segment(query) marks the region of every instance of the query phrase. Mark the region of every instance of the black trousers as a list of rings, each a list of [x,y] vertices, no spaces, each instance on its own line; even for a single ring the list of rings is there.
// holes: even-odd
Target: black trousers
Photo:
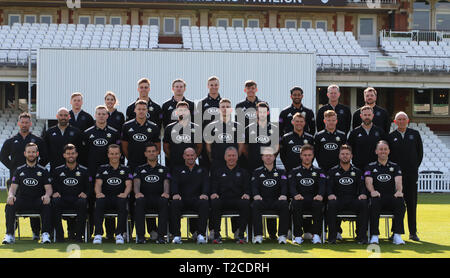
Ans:
[[[167,232],[167,227],[169,212],[169,204],[168,199],[158,196],[147,196],[140,198],[136,199],[135,206],[135,218],[136,232],[138,237],[143,238],[145,234],[145,213],[149,211],[156,211],[158,214],[158,237],[163,239]]]
[[[84,233],[84,229],[86,224],[87,212],[87,207],[88,203],[87,199],[83,198],[54,198],[52,201],[54,211],[54,224],[56,231],[56,239],[60,240],[64,238],[64,233],[62,225],[62,212],[68,211],[76,213],[77,215],[75,223],[75,232],[77,240],[81,240]]]
[[[222,215],[224,211],[237,211],[239,214],[239,238],[243,238],[248,222],[250,213],[250,200],[238,199],[222,199],[218,198],[218,199],[211,200],[211,219],[214,231],[215,231],[214,235],[217,239],[220,234],[220,227]]]
[[[127,209],[128,198],[121,198],[114,196],[102,198],[97,198],[95,204],[95,235],[103,235],[103,224],[104,216],[105,212],[111,211],[118,214],[118,224],[116,230],[116,235],[123,234],[126,230],[128,212]]]
[[[353,213],[357,214],[357,231],[359,239],[367,239],[368,219],[368,200],[360,200],[353,198],[338,197],[336,200],[328,200],[327,217],[328,227],[329,229],[328,240],[336,240],[338,229],[337,225],[338,223],[337,214],[338,214],[344,211],[349,211]]]
[[[313,218],[313,223],[311,227],[311,234],[320,234],[322,219],[322,212],[324,204],[321,201],[313,200],[313,196],[304,196],[304,200],[293,200],[291,204],[292,213],[293,217],[294,230],[293,232],[295,237],[301,237],[303,234],[303,221],[304,223],[303,215],[311,213]]]
[[[270,210],[271,211],[275,211],[279,216],[278,236],[284,235],[285,237],[287,234],[289,222],[289,206],[288,201],[275,200],[271,201],[261,200],[256,200],[258,201],[253,201],[252,206],[252,214],[254,234],[257,236],[263,234],[262,227],[262,215],[266,211]]]
[[[172,232],[174,236],[181,236],[180,226],[181,216],[182,212],[192,210],[196,212],[199,216],[198,226],[198,230],[199,234],[205,236],[206,229],[207,225],[207,221],[209,216],[209,200],[202,200],[197,198],[195,199],[190,199],[172,200],[170,207],[171,219],[171,226]]]
[[[405,211],[404,198],[396,198],[393,196],[383,196],[381,197],[371,198],[370,211],[370,235],[379,235],[379,221],[380,215],[382,211],[387,211],[392,212],[394,216],[392,228],[393,232],[399,234],[404,234],[404,225],[403,220]]]
[[[15,229],[14,230],[16,211],[17,213],[24,212],[32,212],[39,213],[41,217],[42,225],[42,232],[50,233],[51,231],[52,213],[50,204],[44,205],[40,198],[30,200],[18,197],[16,197],[16,202],[12,205],[6,204],[5,208],[6,228],[6,233],[9,234],[14,235]]]
[[[417,183],[418,179],[418,174],[417,170],[407,170],[403,172],[403,177],[402,181],[403,187],[404,199],[406,204],[408,224],[409,234],[417,234],[417,226],[416,222],[417,216],[417,209],[418,187]]]

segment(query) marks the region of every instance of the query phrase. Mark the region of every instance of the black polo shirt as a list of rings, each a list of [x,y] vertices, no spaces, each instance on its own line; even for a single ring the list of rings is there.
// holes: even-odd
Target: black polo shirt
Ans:
[[[357,167],[361,169],[365,168],[370,162],[377,160],[377,155],[375,154],[376,144],[381,140],[387,140],[387,136],[382,129],[373,124],[368,135],[366,131],[362,126],[360,126],[351,131],[348,138],[347,143],[352,147],[353,157],[352,163]]]
[[[75,145],[79,154],[82,150],[81,151],[82,132],[77,128],[68,125],[62,134],[60,129],[57,125],[52,127],[45,131],[43,139],[46,144],[49,155],[50,166],[52,170],[58,166],[64,164],[65,160],[63,156],[63,149],[65,145],[70,143]]]
[[[163,142],[169,144],[170,148],[170,157],[168,157],[171,167],[178,165],[184,165],[183,153],[185,149],[190,147],[196,150],[196,146],[195,139],[196,134],[200,135],[201,131],[200,126],[192,122],[188,123],[185,128],[181,128],[184,126],[178,122],[174,122],[169,124],[164,131],[164,135]]]
[[[70,110],[70,118],[69,122],[72,126],[77,128],[82,132],[83,132],[87,129],[95,124],[95,122],[92,116],[88,113],[83,110],[81,110],[76,119],[73,110]]]
[[[32,167],[26,164],[18,167],[13,174],[12,179],[12,184],[19,184],[16,192],[16,196],[27,200],[31,200],[38,199],[45,194],[45,184],[51,184],[52,180],[50,175],[47,169],[37,164]]]
[[[338,198],[356,198],[362,194],[367,194],[364,178],[362,171],[351,164],[348,171],[345,171],[340,165],[336,165],[336,166],[330,169],[328,173],[327,188],[327,194],[329,195],[334,194]]]
[[[339,103],[334,107],[330,104],[328,103],[320,108],[317,113],[316,121],[317,131],[320,131],[325,129],[324,117],[324,113],[328,110],[332,110],[336,112],[338,121],[337,124],[337,129],[343,131],[347,135],[350,130],[352,117],[351,111],[349,107],[341,104]]]
[[[145,150],[145,145],[149,142],[160,143],[160,130],[156,124],[148,120],[141,125],[134,119],[127,122],[123,125],[122,134],[122,140],[128,142],[128,165],[132,168],[136,167],[145,163],[146,159],[144,154]]]
[[[148,105],[147,119],[153,122],[161,129],[161,126],[163,117],[162,110],[160,105],[154,102],[149,98]],[[129,121],[135,118],[136,118],[136,113],[134,112],[135,108],[135,102],[139,100],[139,98],[134,102],[133,102],[127,107],[126,114],[126,121]]]
[[[238,123],[231,120],[225,123],[221,120],[217,120],[210,123],[204,130],[203,137],[206,143],[211,144],[211,153],[212,159],[216,161],[220,161],[224,162],[224,157],[225,151],[228,147],[233,146],[238,150],[238,143],[245,143],[245,128]]]
[[[373,118],[373,123],[380,128],[387,134],[389,133],[390,129],[391,121],[390,116],[386,110],[377,105],[376,104],[373,108],[374,117]],[[360,109],[359,109],[354,112],[353,117],[353,125],[352,123],[353,129],[354,129],[361,125],[362,124],[362,120],[360,116],[361,113]]]
[[[315,156],[317,160],[319,167],[326,171],[337,165],[339,162],[339,151],[341,146],[346,143],[347,139],[345,133],[339,130],[336,130],[332,133],[324,129],[316,134],[314,138]]]
[[[304,131],[300,137],[296,132],[291,131],[283,136],[280,143],[281,147],[280,157],[287,171],[289,171],[296,167],[301,166],[300,150],[303,145],[308,144],[314,146],[314,139],[312,135]]]
[[[117,130],[122,130],[122,127],[125,121],[125,117],[124,114],[116,109],[112,112],[107,111],[109,115],[107,120],[107,124]]]
[[[120,194],[125,192],[126,185],[126,181],[128,180],[132,181],[133,177],[129,167],[121,164],[116,170],[109,164],[102,165],[97,169],[96,179],[102,179],[102,193],[107,197],[115,197]]]
[[[250,124],[256,122],[257,118],[256,111],[256,105],[261,102],[265,102],[257,97],[255,97],[255,101],[253,102],[250,101],[246,99],[238,103],[237,104],[235,108],[236,117],[236,121],[242,124],[246,127]]]
[[[179,121],[174,112],[176,108],[176,106],[178,102],[176,102],[173,96],[172,98],[166,101],[162,106],[162,116],[163,114],[162,121],[163,127],[165,128],[171,123]],[[194,121],[194,112],[195,106],[193,102],[183,97],[182,101],[184,101],[188,103],[190,112],[191,112],[191,121]]]
[[[149,196],[160,197],[164,192],[164,180],[170,180],[171,177],[168,168],[159,164],[160,163],[156,164],[154,168],[147,163],[142,165],[141,165],[136,168],[133,175],[135,179],[139,179],[141,183],[140,184],[140,192],[145,196]]]
[[[175,167],[172,173],[171,188],[172,196],[177,194],[181,195],[182,199],[198,199],[202,194],[209,196],[210,190],[209,177],[208,172],[205,168],[201,167],[196,164],[191,170],[187,165]]]
[[[225,200],[236,199],[240,199],[244,194],[251,195],[251,190],[249,182],[250,180],[250,176],[246,170],[237,166],[231,169],[226,166],[214,170],[211,176],[211,194],[217,193],[220,199]]]
[[[286,172],[282,169],[274,167],[269,171],[264,165],[258,168],[253,172],[251,180],[252,196],[260,195],[264,201],[276,201],[282,195],[287,196],[288,190]]]
[[[24,138],[18,133],[11,138],[7,139],[3,145],[0,152],[0,157],[1,161],[10,171],[10,176],[11,178],[17,167],[22,165],[26,163],[26,159],[24,155],[25,146],[29,143],[36,143],[39,149],[39,164],[45,166],[48,162],[48,154],[46,145],[41,138],[30,133]]]
[[[389,134],[390,156],[390,160],[395,163],[399,164],[403,172],[413,173],[417,173],[419,167],[423,159],[423,145],[421,137],[419,132],[411,128],[407,128],[403,137],[398,130],[396,130]]]
[[[395,177],[402,176],[402,172],[399,165],[393,162],[389,161],[384,165],[377,161],[375,161],[370,163],[365,169],[364,174],[365,177],[373,177],[373,185],[374,189],[380,193],[381,197],[388,196],[393,196],[396,191],[395,181]]]
[[[294,115],[298,112],[302,114],[305,118],[305,124],[304,131],[311,134],[314,134],[316,129],[315,124],[315,120],[314,113],[311,109],[307,108],[302,105],[299,109],[295,108],[293,104],[282,110],[279,116],[279,120],[280,130],[283,135],[293,130],[292,121]]]
[[[88,196],[92,191],[92,178],[89,174],[87,168],[81,165],[77,164],[75,168],[72,170],[65,164],[59,166],[55,168],[52,175],[52,179],[53,193],[59,192],[62,198],[66,199],[77,199],[79,194],[84,193]]]
[[[289,190],[291,197],[293,197],[300,193],[304,197],[306,196],[313,197],[316,195],[321,195],[322,197],[326,197],[326,185],[327,179],[326,175],[323,170],[313,165],[308,169],[302,165],[300,165],[289,172],[288,176],[289,184]]]
[[[112,127],[107,125],[104,129],[101,129],[95,125],[83,132],[83,146],[85,150],[88,154],[88,166],[91,176],[95,175],[99,166],[108,163],[108,159],[107,154],[108,146],[112,144],[120,144],[120,136],[119,131]]]
[[[212,98],[209,94],[197,104],[196,113],[201,113],[202,121],[202,129],[206,129],[204,128],[213,121],[218,119],[219,115],[220,117],[219,104],[220,100],[222,99],[220,95],[219,94],[217,98]],[[193,119],[190,120],[194,121]]]
[[[249,171],[252,171],[257,168],[263,165],[263,162],[261,156],[261,147],[267,147],[271,146],[272,141],[276,147],[279,143],[279,134],[278,125],[268,122],[266,126],[261,126],[257,123],[253,123],[246,127],[245,132],[245,142],[247,146],[248,150],[248,159]]]

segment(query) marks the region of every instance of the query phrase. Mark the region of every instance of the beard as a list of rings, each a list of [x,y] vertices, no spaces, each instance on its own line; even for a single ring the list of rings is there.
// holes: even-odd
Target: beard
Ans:
[[[30,163],[35,163],[37,161],[37,157],[32,158],[30,159],[31,158],[26,158],[27,162]]]

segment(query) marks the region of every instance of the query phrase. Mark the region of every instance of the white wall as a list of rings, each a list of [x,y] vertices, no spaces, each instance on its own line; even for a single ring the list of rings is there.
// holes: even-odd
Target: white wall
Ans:
[[[151,80],[150,97],[160,105],[172,96],[171,81],[177,78],[183,78],[187,83],[186,97],[191,100],[200,100],[207,95],[206,83],[209,76],[216,75],[220,78],[221,84],[220,92],[222,97],[230,98],[234,105],[244,99],[243,85],[246,80],[253,79],[258,83],[258,97],[269,102],[275,120],[282,108],[290,104],[289,89],[294,86],[301,86],[305,93],[303,104],[315,111],[316,66],[314,54],[228,52],[214,52],[170,50],[79,50],[57,49],[41,49],[38,56],[37,77],[37,118],[54,119],[58,108],[64,106],[70,109],[70,94],[76,91],[82,92],[85,96],[83,109],[92,114],[96,105],[103,104],[103,97],[106,91],[110,90],[116,93],[120,102],[119,111],[125,112],[127,106],[138,97],[136,81],[144,76]]]

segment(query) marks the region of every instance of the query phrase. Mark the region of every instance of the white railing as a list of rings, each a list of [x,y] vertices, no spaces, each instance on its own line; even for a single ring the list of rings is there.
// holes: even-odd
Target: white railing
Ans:
[[[347,0],[348,3],[357,4],[364,4],[371,8],[376,7],[378,6],[376,5],[393,5],[397,4],[397,0]]]
[[[450,174],[438,174],[431,173],[427,174],[419,174],[418,187],[418,192],[427,192],[431,193],[438,192],[450,192]]]
[[[443,40],[450,40],[450,31],[437,31],[423,30],[401,31],[381,30],[380,33],[380,46],[383,41],[400,41],[404,40],[409,41],[418,41],[416,42],[423,41],[434,41],[439,42]]]

